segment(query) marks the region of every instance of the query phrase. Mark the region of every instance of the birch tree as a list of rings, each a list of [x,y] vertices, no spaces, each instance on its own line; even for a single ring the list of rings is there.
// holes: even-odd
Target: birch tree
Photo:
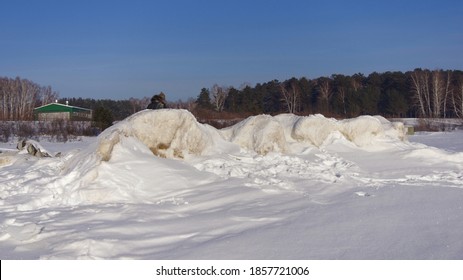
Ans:
[[[428,76],[425,71],[423,71],[420,69],[416,69],[411,73],[412,85],[412,89],[414,92],[415,98],[417,101],[420,113],[422,117],[428,117],[430,114],[430,105],[429,90],[427,86],[428,82]]]
[[[457,118],[463,119],[463,79],[460,79],[459,83],[456,86],[454,90],[450,92],[450,94],[452,102],[454,112]]]
[[[330,100],[333,94],[331,86],[331,80],[328,78],[321,78],[318,80],[319,94],[319,101],[320,101],[322,105],[322,109],[323,113],[329,113],[329,108]]]
[[[284,83],[280,83],[280,91],[283,97],[283,99],[288,109],[288,113],[296,113],[297,109],[300,105],[300,91],[297,85],[295,80],[293,80],[289,82],[289,89],[286,87]]]
[[[55,91],[52,90],[51,86],[45,86],[47,87],[43,87],[41,91],[41,95],[38,98],[39,104],[42,106],[53,102],[58,99],[59,99],[59,94]]]
[[[451,75],[452,77],[451,71],[448,70],[447,72],[446,70],[447,76],[445,88],[445,94],[444,98],[443,109],[444,117],[446,117],[447,111],[447,103],[450,97],[452,91],[451,84]]]
[[[22,79],[18,77],[14,79],[8,78],[0,78],[0,118],[3,120],[30,120],[33,116],[33,109],[38,105],[43,105],[50,102],[49,98],[56,98],[57,100],[58,94],[52,90],[51,87],[43,87],[27,79]]]
[[[412,90],[417,101],[420,112],[423,117],[432,117],[434,118],[445,117],[447,108],[447,104],[451,91],[451,72],[447,70],[446,74],[441,70],[435,70],[433,71],[417,69],[411,73],[412,85]]]
[[[443,84],[443,82],[440,71],[434,70],[436,71],[433,71],[431,76],[432,78],[431,82],[432,100],[432,117],[437,118],[441,117],[441,112],[443,107],[445,94],[445,88]]]
[[[433,108],[439,101],[434,99],[433,103],[433,95],[431,94],[430,83],[431,85],[430,76],[430,70],[425,70],[417,69],[412,72],[411,76],[413,85],[412,84],[412,89],[415,94],[415,98],[418,102],[420,112],[422,117],[434,117],[435,115]],[[437,87],[438,83],[434,83],[434,86]],[[432,75],[437,76],[438,75]]]
[[[211,101],[214,106],[215,110],[219,112],[223,111],[224,105],[225,105],[225,101],[228,95],[230,88],[221,86],[214,84],[212,88],[211,87],[212,99]]]

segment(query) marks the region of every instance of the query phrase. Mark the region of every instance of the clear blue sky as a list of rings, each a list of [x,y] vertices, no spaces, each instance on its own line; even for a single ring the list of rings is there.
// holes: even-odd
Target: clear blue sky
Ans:
[[[335,74],[346,74],[412,70],[417,67],[433,69],[463,69],[463,0],[439,0],[333,1],[217,0],[114,1],[82,0],[30,0],[0,0],[0,76],[27,78],[42,85],[50,85],[64,97],[83,97],[121,99],[148,96],[163,90],[171,101],[198,96],[200,89],[215,84],[238,87],[244,83],[263,83],[274,79],[283,80],[293,77],[315,78]]]

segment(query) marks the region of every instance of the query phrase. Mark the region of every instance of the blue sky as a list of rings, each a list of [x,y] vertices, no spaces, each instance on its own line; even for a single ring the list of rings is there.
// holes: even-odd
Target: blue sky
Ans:
[[[200,89],[215,84],[238,87],[244,83],[263,83],[274,79],[283,80],[293,77],[315,78],[335,74],[346,74],[412,70],[417,67],[433,69],[463,69],[463,0],[413,1],[402,0],[374,1],[334,1],[216,0],[117,1],[79,0],[72,1],[64,0],[11,1],[1,0],[0,5],[0,76],[26,78],[43,85],[50,85],[64,97],[82,97],[120,99],[149,96],[163,90],[171,101],[198,96]]]

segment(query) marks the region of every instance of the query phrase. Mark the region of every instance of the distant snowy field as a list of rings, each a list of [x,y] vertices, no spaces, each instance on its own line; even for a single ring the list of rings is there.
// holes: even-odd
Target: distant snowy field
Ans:
[[[0,259],[463,259],[463,131],[422,133],[406,138],[401,123],[392,123],[380,117],[365,116],[340,122],[320,115],[305,117],[290,115],[251,117],[231,127],[220,130],[198,123],[189,112],[181,110],[141,111],[106,130],[97,138],[83,138],[79,141],[64,143],[39,142],[41,149],[52,155],[62,152],[59,157],[38,158],[16,150],[16,143],[0,143]]]

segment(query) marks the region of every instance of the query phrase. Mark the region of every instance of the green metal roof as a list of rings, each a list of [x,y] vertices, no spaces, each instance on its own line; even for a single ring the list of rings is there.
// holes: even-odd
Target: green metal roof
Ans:
[[[34,109],[34,112],[39,113],[43,113],[62,112],[90,112],[91,110],[89,109],[73,106],[57,103],[52,103],[45,105]]]

